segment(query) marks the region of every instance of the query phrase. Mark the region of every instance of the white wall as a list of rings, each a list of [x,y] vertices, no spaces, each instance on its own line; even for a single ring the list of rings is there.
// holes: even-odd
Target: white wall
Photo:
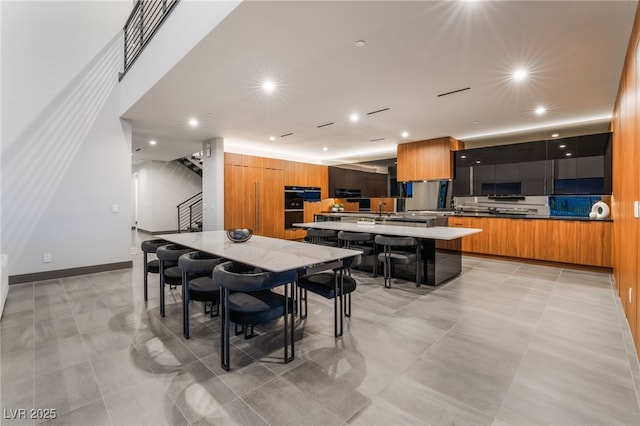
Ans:
[[[170,162],[148,161],[133,167],[133,173],[137,174],[138,184],[138,228],[151,232],[177,231],[177,205],[196,194],[202,191],[202,178],[183,165],[175,161]],[[136,178],[132,174],[132,179]]]
[[[121,43],[119,33],[131,9],[131,1],[64,2],[60,1],[1,1],[2,109],[1,208],[2,248],[9,256],[9,276],[126,261],[131,261],[131,185],[131,127],[118,119],[121,102],[117,74],[121,69]],[[43,263],[42,253],[52,253],[52,263]],[[119,212],[111,212],[115,204]]]
[[[121,101],[121,115],[125,113],[132,105],[154,85],[230,13],[240,4],[242,0],[225,0],[221,1],[207,0],[181,0],[172,11],[170,18],[165,21],[162,26],[149,42],[121,82],[124,89]]]

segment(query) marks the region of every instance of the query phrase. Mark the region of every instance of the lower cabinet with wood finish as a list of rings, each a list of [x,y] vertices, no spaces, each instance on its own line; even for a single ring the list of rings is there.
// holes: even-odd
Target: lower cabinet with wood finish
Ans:
[[[483,229],[483,232],[462,238],[462,250],[465,252],[494,255],[602,267],[612,267],[612,221],[587,221],[583,220],[506,218],[476,217],[449,217],[449,227],[466,227]]]

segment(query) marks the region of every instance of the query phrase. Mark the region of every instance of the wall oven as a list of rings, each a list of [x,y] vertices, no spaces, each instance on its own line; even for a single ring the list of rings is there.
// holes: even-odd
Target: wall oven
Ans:
[[[304,202],[319,202],[321,199],[321,188],[317,187],[285,186],[284,191],[285,195],[284,200],[284,225],[285,229],[294,229],[293,223],[299,223],[304,222]]]

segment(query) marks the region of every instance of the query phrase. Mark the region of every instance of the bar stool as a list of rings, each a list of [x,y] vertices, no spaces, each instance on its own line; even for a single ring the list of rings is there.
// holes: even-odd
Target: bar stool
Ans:
[[[328,299],[334,299],[334,337],[339,337],[343,335],[343,316],[351,317],[351,293],[355,291],[357,286],[356,280],[350,276],[344,275],[344,271],[356,266],[360,263],[361,256],[357,256],[345,260],[343,268],[335,269],[330,273],[325,272],[298,278],[297,285],[299,289],[300,315],[302,319],[306,318],[308,313],[307,294],[308,291],[319,295]],[[343,294],[346,298],[346,303],[343,302]]]
[[[141,248],[143,252],[143,271],[144,275],[143,279],[144,285],[144,300],[147,301],[148,299],[148,273],[159,273],[159,260],[155,259],[148,262],[148,254],[150,253],[155,254],[158,247],[169,244],[170,243],[166,241],[161,239],[154,239],[152,240],[146,240],[141,243]]]
[[[192,249],[176,244],[167,244],[157,248],[156,254],[159,260],[160,276],[160,313],[163,318],[165,315],[165,297],[164,286],[168,285],[172,288],[182,284],[182,272],[178,264],[178,260],[181,255],[193,251]]]
[[[367,245],[365,243],[372,242],[373,236],[369,233],[339,231],[337,235],[338,240],[341,244],[341,246],[347,249],[357,250],[362,252],[362,256],[369,256],[375,252],[375,247]],[[372,273],[376,272],[375,268],[376,264],[374,260],[372,268]],[[346,269],[349,276],[350,276],[350,269]]]
[[[337,231],[333,230],[318,229],[312,228],[307,230],[307,234],[305,240],[313,244],[325,245],[332,246],[338,246],[337,235]]]
[[[295,329],[294,312],[294,294],[293,289],[297,276],[297,271],[273,272],[267,272],[230,261],[216,265],[213,274],[213,280],[221,286],[221,366],[228,372],[230,368],[230,322],[236,323],[236,336],[238,333],[237,326],[241,325],[246,339],[253,337],[253,325],[263,323],[284,316],[284,364],[294,359],[295,351],[294,333]],[[284,285],[284,295],[273,292],[270,289]],[[247,333],[250,327],[251,334]]]
[[[199,251],[193,251],[180,256],[178,260],[178,265],[182,272],[183,325],[183,334],[186,339],[190,339],[189,328],[189,302],[192,300],[199,301],[204,303],[204,314],[209,313],[211,317],[218,315],[219,311],[220,295],[220,285],[214,282],[212,278],[213,269],[224,260],[217,256],[207,253]],[[207,312],[207,304],[210,304],[210,308]],[[214,304],[216,307],[214,315]]]
[[[407,265],[416,262],[416,286],[420,287],[421,275],[420,267],[421,265],[421,260],[420,245],[416,239],[412,237],[404,237],[376,235],[374,240],[377,245],[383,246],[383,251],[378,254],[378,261],[383,262],[384,266],[384,288],[391,288],[391,271],[394,264],[403,264]],[[415,247],[415,253],[397,249],[400,247]]]

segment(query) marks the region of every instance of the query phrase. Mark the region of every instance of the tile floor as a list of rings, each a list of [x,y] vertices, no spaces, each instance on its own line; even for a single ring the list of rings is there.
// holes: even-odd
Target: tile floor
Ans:
[[[448,425],[589,425],[640,424],[639,386],[640,370],[631,339],[610,275],[465,256],[462,275],[435,289],[395,280],[391,289],[382,288],[381,279],[357,271],[358,288],[353,297],[353,317],[346,322],[344,338],[333,339],[333,303],[310,294],[309,317],[297,325],[296,360],[283,366],[280,322],[257,328],[258,336],[246,342],[241,336],[232,338],[231,372],[220,369],[219,320],[203,315],[199,305],[194,306],[190,341],[181,336],[181,308],[178,292],[168,295],[167,317],[159,318],[157,285],[151,286],[149,303],[143,304],[140,241],[148,236],[133,233],[134,269],[122,270],[12,286],[0,325],[1,424],[128,425],[344,425]],[[32,409],[56,409],[55,420],[13,419],[23,408],[28,418]]]

